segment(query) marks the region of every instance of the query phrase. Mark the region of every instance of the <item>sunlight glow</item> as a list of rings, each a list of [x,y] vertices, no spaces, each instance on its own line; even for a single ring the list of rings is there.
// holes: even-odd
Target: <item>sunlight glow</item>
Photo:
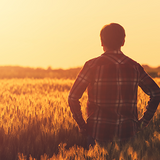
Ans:
[[[52,0],[43,1],[43,0],[25,1],[17,0],[6,0],[4,1],[0,1],[0,15],[1,19],[0,34],[0,55],[1,53],[0,65],[13,65],[48,68],[46,67],[51,66],[54,68],[67,68],[81,66],[88,60],[97,56],[103,53],[100,42],[99,33],[102,27],[106,24],[113,22],[120,23],[126,29],[126,42],[122,50],[125,54],[142,64],[148,64],[155,67],[159,65],[159,43],[160,31],[159,33],[160,23],[158,20],[160,15],[160,0],[153,1],[155,2],[149,1],[130,1],[124,0],[120,1],[116,0],[112,1],[101,0],[75,1],[71,0],[67,1],[63,0],[56,1]]]

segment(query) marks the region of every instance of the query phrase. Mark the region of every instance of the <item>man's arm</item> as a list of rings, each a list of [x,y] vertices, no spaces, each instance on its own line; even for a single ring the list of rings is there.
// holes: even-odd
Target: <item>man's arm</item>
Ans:
[[[81,130],[86,129],[86,124],[82,116],[80,101],[79,100],[82,96],[87,87],[90,82],[90,75],[91,75],[89,67],[88,68],[86,63],[83,68],[80,72],[73,85],[71,89],[68,97],[68,101],[71,111],[73,115],[73,117],[76,121],[78,125]]]
[[[146,110],[142,118],[139,120],[140,124],[140,128],[142,128],[146,127],[149,123],[149,122],[152,118],[157,109],[158,106],[160,102],[160,88],[158,86],[150,76],[142,69],[141,68],[142,73],[141,75],[141,79],[139,85],[144,92],[148,95],[150,96],[150,100],[148,101],[148,105],[146,106]]]

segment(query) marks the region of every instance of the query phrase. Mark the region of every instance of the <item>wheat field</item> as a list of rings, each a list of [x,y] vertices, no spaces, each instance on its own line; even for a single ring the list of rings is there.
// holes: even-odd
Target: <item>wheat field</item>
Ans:
[[[78,127],[72,116],[67,100],[68,94],[74,80],[66,79],[26,79],[1,79],[0,82],[0,160],[53,160],[63,159],[68,160],[68,159],[75,160],[95,159],[122,160],[151,160],[149,159],[158,160],[160,157],[160,109],[158,108],[152,120],[147,128],[137,134],[137,136],[134,141],[126,143],[120,148],[118,143],[115,142],[108,144],[104,147],[100,147],[98,144],[93,148],[86,150],[86,137],[82,136],[78,131]],[[139,118],[143,115],[148,100],[148,96],[145,95],[141,89],[139,89],[138,96],[138,108]],[[87,119],[85,107],[86,107],[87,96],[86,91],[81,99],[83,118]],[[156,78],[155,80],[160,86],[160,79]]]

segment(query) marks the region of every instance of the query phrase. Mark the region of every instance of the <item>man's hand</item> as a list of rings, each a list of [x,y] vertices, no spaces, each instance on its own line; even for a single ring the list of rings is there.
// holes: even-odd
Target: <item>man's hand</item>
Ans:
[[[138,123],[138,131],[142,131],[147,125],[147,123],[144,123],[143,118],[141,118]]]

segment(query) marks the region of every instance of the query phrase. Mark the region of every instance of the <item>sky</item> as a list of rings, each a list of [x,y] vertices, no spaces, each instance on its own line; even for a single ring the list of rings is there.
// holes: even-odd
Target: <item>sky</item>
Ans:
[[[49,66],[54,69],[59,68],[65,69],[83,66],[87,60],[97,57],[103,53],[99,36],[101,28],[105,25],[111,23],[119,23],[125,28],[126,36],[125,44],[122,48],[123,53],[141,64],[147,64],[153,67],[160,66],[160,55],[159,51],[160,41],[160,1],[158,0],[104,0],[0,0],[0,66],[10,65],[14,66],[18,66],[38,68],[48,68]]]

